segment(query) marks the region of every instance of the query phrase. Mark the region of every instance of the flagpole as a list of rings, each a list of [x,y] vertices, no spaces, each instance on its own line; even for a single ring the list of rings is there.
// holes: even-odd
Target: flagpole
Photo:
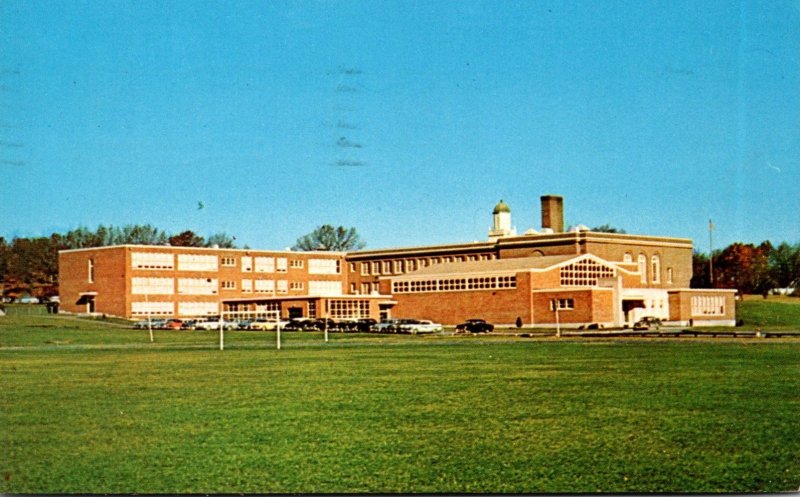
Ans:
[[[709,265],[709,276],[710,286],[714,287],[713,286],[714,281],[713,270],[713,233],[714,227],[713,223],[711,219],[709,219],[709,240],[710,244]]]

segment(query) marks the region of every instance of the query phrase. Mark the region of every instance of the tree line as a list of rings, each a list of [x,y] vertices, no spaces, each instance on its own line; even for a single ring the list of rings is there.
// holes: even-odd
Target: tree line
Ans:
[[[107,226],[101,225],[93,231],[85,227],[80,227],[63,234],[54,233],[47,237],[16,237],[9,242],[4,237],[0,237],[0,282],[3,288],[3,293],[26,290],[47,296],[57,293],[58,263],[58,254],[59,250],[87,248],[126,244],[186,246],[191,247],[210,247],[235,248],[235,238],[222,232],[213,234],[205,238],[189,230],[174,234],[170,234],[151,225],[143,225]]]
[[[741,293],[767,295],[772,289],[779,288],[793,289],[800,286],[800,242],[793,245],[783,241],[776,248],[770,241],[764,241],[759,245],[739,243],[734,243],[721,250],[716,250],[710,255],[694,251],[693,256],[693,276],[691,282],[692,288],[721,288],[736,289]],[[794,293],[800,297],[800,290]]]
[[[149,224],[142,225],[108,226],[101,225],[94,231],[82,226],[63,234],[54,233],[48,237],[17,237],[10,241],[0,236],[0,280],[4,293],[27,290],[40,296],[57,294],[58,250],[86,248],[125,244],[236,248],[235,238],[223,232],[213,234],[205,238],[189,230],[172,235]],[[737,242],[715,251],[710,255],[697,251],[693,251],[693,276],[690,283],[693,288],[721,288],[736,289],[741,293],[765,295],[775,288],[795,288],[800,286],[800,244],[780,243],[777,247],[767,240],[758,245]],[[365,246],[355,229],[323,225],[297,240],[293,250],[355,250]],[[622,230],[604,225],[593,230],[626,233]]]
[[[93,231],[85,227],[80,227],[63,234],[54,233],[48,237],[16,237],[9,242],[4,237],[0,237],[0,285],[3,295],[27,291],[37,296],[50,296],[58,294],[58,252],[62,250],[121,245],[166,245],[182,247],[205,247],[236,248],[235,238],[223,232],[213,234],[205,238],[189,230],[172,235],[149,224],[142,225],[108,226],[101,225]],[[328,250],[343,251],[359,249],[365,246],[355,228],[334,227],[330,225],[323,225],[298,239],[292,250]]]

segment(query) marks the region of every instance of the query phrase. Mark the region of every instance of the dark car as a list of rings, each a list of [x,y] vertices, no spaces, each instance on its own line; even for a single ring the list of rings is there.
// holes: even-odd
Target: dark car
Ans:
[[[316,331],[316,320],[308,318],[292,318],[282,329],[285,331]]]
[[[359,318],[356,324],[356,331],[364,333],[369,332],[373,326],[377,324],[377,320],[370,318]]]
[[[638,320],[633,326],[633,330],[648,330],[652,328],[658,329],[661,327],[662,323],[660,319],[656,317],[649,316],[645,316]]]
[[[489,323],[482,319],[468,319],[463,323],[456,325],[456,332],[481,333],[486,333],[494,331],[494,325]]]

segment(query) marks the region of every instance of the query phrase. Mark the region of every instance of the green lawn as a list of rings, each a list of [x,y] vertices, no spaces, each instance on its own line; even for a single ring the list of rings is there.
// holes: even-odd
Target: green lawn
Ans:
[[[508,337],[393,336],[332,334],[327,345],[320,334],[285,333],[282,351],[274,350],[274,333],[235,332],[226,334],[226,351],[219,352],[216,332],[156,332],[156,343],[148,344],[148,332],[60,316],[16,316],[0,318],[0,472],[1,493],[474,492],[794,492],[800,485],[800,339],[760,339],[525,339]]]
[[[745,300],[737,302],[737,319],[743,320],[746,327],[758,327],[765,330],[800,330],[800,298],[794,297],[771,297],[765,300],[760,296],[746,296]]]

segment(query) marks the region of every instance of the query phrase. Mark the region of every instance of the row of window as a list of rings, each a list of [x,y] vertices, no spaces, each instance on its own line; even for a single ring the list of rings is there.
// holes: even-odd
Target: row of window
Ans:
[[[719,316],[725,314],[725,296],[691,296],[691,312],[693,316]]]
[[[355,299],[339,300],[333,299],[327,301],[327,305],[328,317],[335,319],[346,319],[369,318],[370,314],[369,300],[361,300]]]
[[[289,259],[284,257],[248,256],[241,256],[241,272],[273,273],[278,272],[287,272],[288,268],[303,269],[306,262],[302,259]],[[191,254],[177,254],[177,269],[184,271],[218,271],[218,264],[223,267],[236,267],[236,258],[228,256],[203,255]],[[132,252],[131,265],[133,269],[162,270],[175,270],[175,254],[166,253]],[[321,259],[313,258],[308,260],[308,274],[341,274],[341,261],[337,259]],[[93,263],[90,259],[90,271],[93,267]],[[90,282],[94,278],[90,274]]]
[[[413,293],[447,291],[474,290],[487,290],[516,288],[516,276],[493,276],[491,277],[457,278],[447,278],[425,279],[406,281],[396,281],[392,282],[392,289],[393,293]]]
[[[365,276],[374,275],[384,275],[403,274],[407,272],[412,272],[422,268],[437,264],[446,263],[485,260],[490,260],[495,258],[495,254],[475,254],[471,255],[448,256],[406,259],[376,261],[362,262],[360,268],[361,275]],[[351,263],[350,268],[350,272],[356,272],[356,263]]]
[[[569,265],[565,266],[560,269],[560,282],[561,286],[598,286],[598,279],[613,278],[616,273],[613,268],[599,264],[592,260],[586,259]]]
[[[157,302],[133,302],[131,311],[133,316],[162,315],[173,315],[175,312],[175,302]],[[219,313],[219,302],[178,302],[178,316],[200,316],[215,315]]]
[[[218,288],[224,290],[237,290],[236,281],[226,280],[219,281],[215,278],[180,278],[176,280],[172,278],[155,278],[135,277],[131,279],[131,293],[137,295],[171,295],[175,293],[175,282],[177,281],[177,294],[188,295],[212,295],[217,294]],[[305,286],[304,282],[298,281],[263,279],[242,279],[241,284],[242,293],[286,293],[290,290],[295,291],[303,291]],[[321,295],[341,295],[341,281],[309,281],[309,290],[312,294]]]

